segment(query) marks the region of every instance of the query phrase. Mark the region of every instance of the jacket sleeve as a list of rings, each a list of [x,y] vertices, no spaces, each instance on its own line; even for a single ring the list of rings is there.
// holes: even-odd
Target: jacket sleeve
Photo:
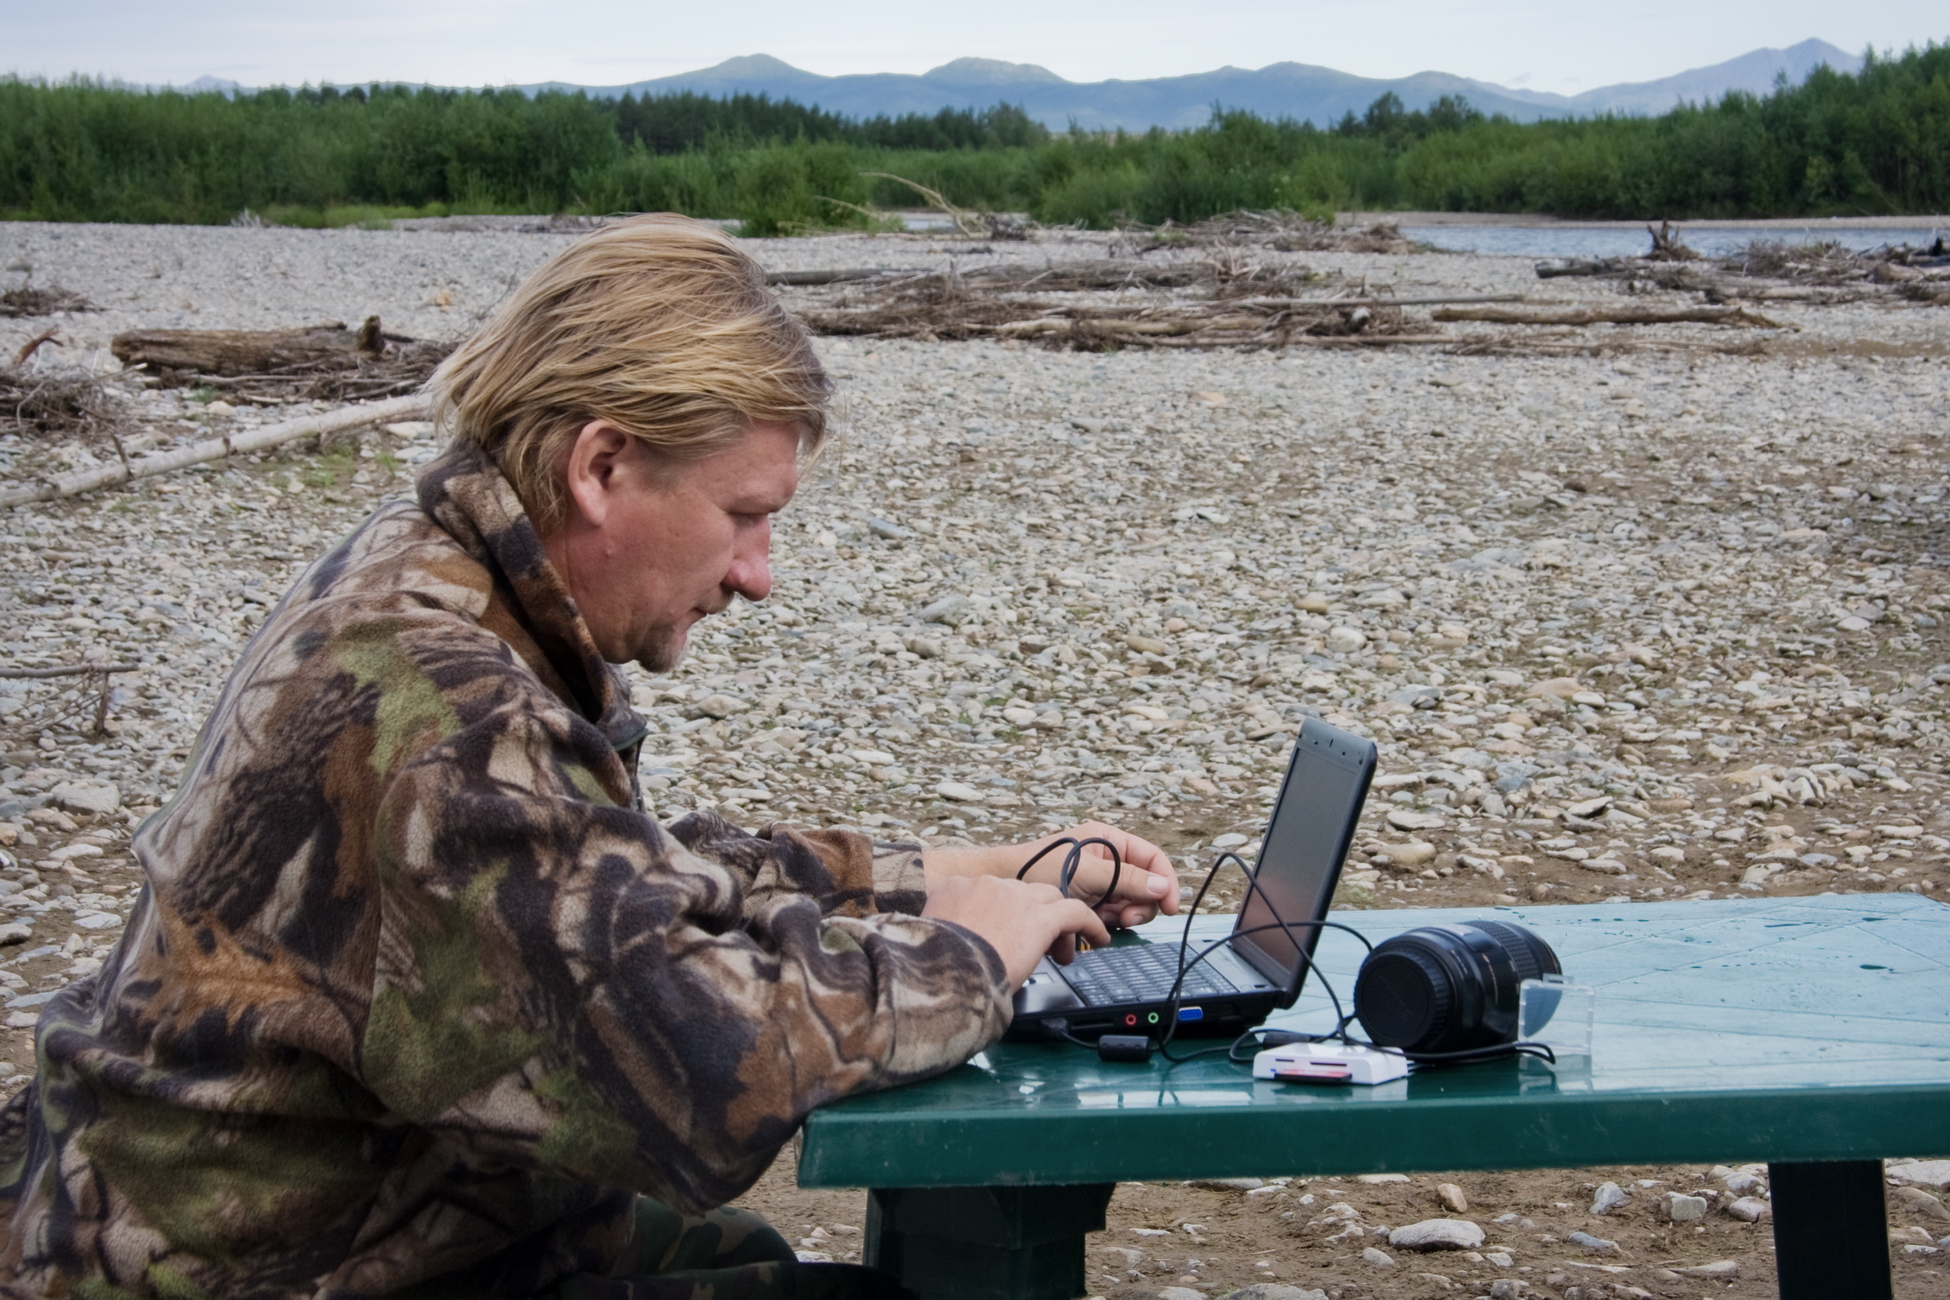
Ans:
[[[813,897],[825,913],[856,916],[890,913],[919,914],[926,900],[921,847],[918,843],[875,843],[857,832],[835,829],[814,832],[776,821],[754,835],[732,825],[711,811],[698,811],[672,821],[666,829],[686,847],[731,869],[745,882],[747,912],[764,907],[783,892],[798,892]]]
[[[397,772],[382,803],[378,831],[382,922],[360,1064],[365,1085],[408,1121],[456,1139],[478,1156],[647,1193],[690,1212],[722,1204],[752,1184],[811,1108],[839,1097],[921,1078],[959,1064],[994,1040],[1009,1022],[1009,992],[1000,958],[985,941],[952,923],[874,911],[869,898],[833,901],[830,889],[748,884],[750,873],[709,856],[612,797],[614,756],[598,731],[569,713],[508,705],[446,737]],[[777,878],[827,867],[820,839],[774,830],[765,869]],[[847,860],[874,854],[846,840]]]

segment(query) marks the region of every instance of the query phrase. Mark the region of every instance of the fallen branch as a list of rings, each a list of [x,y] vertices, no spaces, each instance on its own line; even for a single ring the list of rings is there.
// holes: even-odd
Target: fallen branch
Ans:
[[[55,347],[61,346],[58,337],[60,327],[50,327],[26,343],[16,352],[13,363],[15,367],[23,366],[41,346],[52,343]]]
[[[131,662],[55,666],[38,668],[0,669],[0,678],[42,680],[66,676],[86,676],[90,681],[83,683],[84,689],[94,685],[96,692],[93,726],[94,735],[105,735],[107,716],[111,701],[110,675],[137,671],[141,665]],[[93,681],[99,675],[99,684]]]
[[[769,272],[766,277],[766,284],[776,286],[821,286],[836,283],[871,279],[894,273],[888,268],[854,268],[852,269]]]
[[[40,485],[0,492],[0,508],[75,496],[85,492],[225,458],[232,455],[265,449],[308,436],[333,434],[380,423],[424,419],[429,411],[429,399],[421,393],[280,423],[234,435],[200,441],[192,445],[123,462],[95,467],[45,480]]]
[[[1541,279],[1568,277],[1589,277],[1623,275],[1630,273],[1636,260],[1624,258],[1584,259],[1573,258],[1553,261],[1538,262],[1534,266],[1535,275]]]
[[[1668,221],[1662,220],[1659,227],[1655,229],[1648,223],[1646,228],[1652,240],[1652,248],[1646,256],[1649,260],[1668,261],[1691,261],[1700,259],[1701,254],[1682,243],[1679,230]]]
[[[1425,297],[1363,297],[1334,299],[1322,298],[1252,298],[1229,300],[1226,305],[1234,307],[1248,307],[1274,309],[1333,309],[1363,307],[1391,307],[1481,303],[1512,303],[1524,301],[1524,296],[1519,293],[1472,295],[1445,295]]]
[[[1678,323],[1702,323],[1777,329],[1785,327],[1779,323],[1739,306],[1704,306],[1680,308],[1646,307],[1584,307],[1511,309],[1491,307],[1459,307],[1439,308],[1431,314],[1436,322],[1478,322],[1498,324],[1580,326],[1602,323],[1633,325]]]
[[[111,664],[86,664],[31,668],[0,668],[0,679],[49,679],[58,677],[99,673],[103,674],[133,672],[141,666],[132,662]]]
[[[951,220],[960,234],[972,237],[989,233],[988,229],[975,214],[958,208],[948,202],[940,192],[898,175],[882,172],[861,172],[861,176],[892,180],[915,191]]]

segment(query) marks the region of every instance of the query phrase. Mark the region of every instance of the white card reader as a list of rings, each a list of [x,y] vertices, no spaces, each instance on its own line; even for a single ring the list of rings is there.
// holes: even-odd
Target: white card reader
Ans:
[[[1402,1054],[1331,1041],[1315,1043],[1295,1043],[1263,1050],[1254,1055],[1253,1077],[1291,1083],[1375,1085],[1406,1077],[1410,1064]]]

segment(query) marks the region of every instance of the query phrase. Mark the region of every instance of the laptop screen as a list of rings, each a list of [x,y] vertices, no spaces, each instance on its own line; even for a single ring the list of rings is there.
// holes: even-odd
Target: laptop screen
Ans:
[[[1304,725],[1258,858],[1258,890],[1250,891],[1235,928],[1238,933],[1281,920],[1289,924],[1325,918],[1374,768],[1373,743],[1310,719]],[[1241,936],[1233,945],[1253,966],[1295,992],[1301,952],[1311,955],[1319,938],[1319,926],[1309,926],[1288,932],[1275,928]]]

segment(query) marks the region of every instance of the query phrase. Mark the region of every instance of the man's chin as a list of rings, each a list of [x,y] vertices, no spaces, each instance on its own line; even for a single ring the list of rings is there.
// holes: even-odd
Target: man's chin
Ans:
[[[660,638],[642,654],[638,656],[636,663],[647,672],[654,674],[673,672],[681,662],[686,648],[688,638],[686,629],[675,629]]]

